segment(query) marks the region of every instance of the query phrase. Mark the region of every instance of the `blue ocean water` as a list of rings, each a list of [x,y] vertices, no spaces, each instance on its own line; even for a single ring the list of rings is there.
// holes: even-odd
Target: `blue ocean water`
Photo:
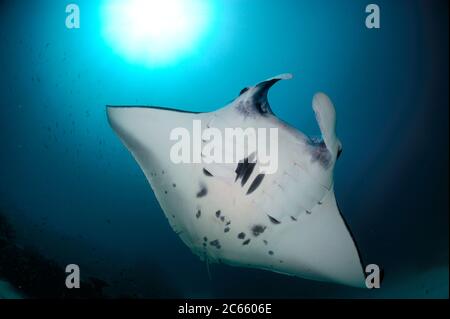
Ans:
[[[102,34],[101,2],[80,0],[81,29],[70,30],[65,27],[65,2],[45,0],[41,1],[3,1],[0,5],[0,139],[0,210],[12,221],[19,244],[32,247],[60,265],[79,264],[83,274],[95,276],[110,283],[109,291],[113,296],[130,295],[142,297],[392,298],[448,297],[448,4],[444,1],[376,1],[381,9],[381,28],[376,30],[364,27],[366,1],[229,0],[212,2],[212,26],[195,51],[168,65],[150,66],[132,62],[113,50]],[[384,269],[385,275],[381,290],[365,290],[299,279],[264,271],[211,264],[209,278],[205,263],[194,256],[170,228],[141,170],[108,125],[105,110],[106,104],[127,105],[138,104],[168,106],[191,111],[211,111],[228,103],[244,87],[283,72],[292,72],[295,79],[278,84],[271,90],[269,98],[273,110],[278,116],[304,132],[317,136],[319,132],[311,106],[312,95],[318,91],[326,92],[334,101],[338,118],[337,133],[343,144],[343,153],[335,169],[335,190],[340,207],[357,241],[365,263],[376,263]]]

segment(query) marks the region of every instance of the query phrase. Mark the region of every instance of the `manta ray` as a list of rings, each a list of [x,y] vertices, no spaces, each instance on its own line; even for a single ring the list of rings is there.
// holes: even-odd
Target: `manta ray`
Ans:
[[[277,81],[292,78],[291,74],[282,74],[243,89],[233,101],[224,107],[212,112],[195,113],[164,107],[136,106],[107,106],[107,115],[110,125],[141,167],[170,225],[192,252],[208,263],[224,263],[230,265],[262,269],[313,280],[324,281],[365,288],[365,276],[358,249],[337,205],[334,191],[333,172],[336,161],[343,147],[335,133],[336,113],[333,104],[324,93],[318,93],[313,97],[312,106],[322,135],[320,139],[308,137],[276,116],[268,103],[268,91]],[[169,156],[173,142],[169,138],[171,130],[176,127],[192,128],[193,120],[200,120],[204,128],[213,127],[223,130],[228,127],[253,128],[278,128],[278,169],[274,174],[262,174],[257,159],[244,158],[237,163],[174,163]]]

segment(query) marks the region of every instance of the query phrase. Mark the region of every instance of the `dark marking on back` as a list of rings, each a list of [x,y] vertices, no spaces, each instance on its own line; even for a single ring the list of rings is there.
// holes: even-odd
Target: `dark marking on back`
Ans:
[[[213,176],[209,171],[204,168],[203,169],[204,176],[205,175],[209,177],[213,177]]]
[[[207,189],[205,185],[200,185],[200,189],[196,196],[198,198],[199,198],[203,197],[207,195]]]
[[[265,231],[266,227],[267,226],[259,225],[254,225],[251,229],[253,235],[256,237],[263,233]]]
[[[247,192],[247,196],[248,195],[255,191],[259,186],[264,178],[265,174],[259,174],[254,180],[250,186]]]
[[[270,221],[274,224],[279,224],[282,223],[273,217],[269,215],[267,215]]]
[[[239,233],[237,237],[240,239],[244,239],[246,236],[247,235],[243,232]]]
[[[248,245],[250,243],[250,239],[245,240],[242,244],[243,245]]]

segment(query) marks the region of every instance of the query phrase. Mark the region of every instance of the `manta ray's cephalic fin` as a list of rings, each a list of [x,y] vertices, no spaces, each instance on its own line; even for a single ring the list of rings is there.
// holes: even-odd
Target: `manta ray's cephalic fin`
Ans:
[[[336,112],[334,106],[329,97],[325,94],[319,92],[314,95],[312,103],[313,109],[315,113],[318,124],[320,128],[323,140],[327,148],[333,156],[335,159],[341,149],[341,144],[336,135],[335,128],[336,130]]]
[[[253,109],[256,109],[257,112],[263,115],[266,114],[273,114],[271,109],[267,98],[269,89],[276,83],[281,80],[285,80],[292,79],[293,75],[289,73],[285,73],[268,79],[259,83],[252,87],[247,87],[241,90],[239,99],[240,98],[243,103],[238,103],[237,106],[241,108],[244,112],[248,113],[252,113]]]

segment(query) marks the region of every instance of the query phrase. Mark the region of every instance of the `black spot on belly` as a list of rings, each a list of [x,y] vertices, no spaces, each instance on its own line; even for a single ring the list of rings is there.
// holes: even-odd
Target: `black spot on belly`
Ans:
[[[251,175],[256,165],[255,154],[253,153],[250,155],[242,161],[239,162],[235,171],[236,175],[235,182],[239,179],[241,179],[241,186],[244,186],[247,181]]]
[[[227,226],[224,230],[225,233],[229,232],[230,228],[228,227]]]
[[[309,215],[313,214],[311,212],[311,211],[306,210],[306,213]]]
[[[243,245],[248,245],[250,243],[250,239],[245,240],[242,244]]]
[[[265,231],[266,227],[262,225],[254,225],[251,229],[253,235],[256,237],[258,236]]]
[[[291,220],[293,221],[297,221],[297,218],[296,218],[292,216],[290,216]]]
[[[213,176],[209,171],[204,168],[203,167],[203,172],[205,176],[212,177]]]
[[[225,217],[223,216],[221,216],[220,219],[223,223],[225,219]]]
[[[217,239],[212,241],[211,240],[210,245],[217,248],[218,249],[222,248],[221,247],[219,240],[218,241]]]
[[[247,235],[243,232],[242,232],[238,234],[238,238],[240,239],[244,239],[246,236]]]
[[[247,192],[247,196],[248,195],[255,191],[259,186],[264,178],[265,174],[259,174],[254,180],[250,186]]]
[[[171,185],[175,188],[176,188],[176,184],[174,183]]]
[[[263,240],[263,242],[266,246],[268,244],[267,240]]]
[[[167,190],[163,192],[166,194],[169,192]]]
[[[202,185],[201,184],[200,189],[196,196],[198,197],[196,198],[200,198],[203,197],[207,195],[207,190],[206,186]]]
[[[270,250],[271,251],[268,251],[269,256],[270,255],[273,255],[274,253],[274,252]]]
[[[226,226],[230,225],[231,223],[231,221],[228,221],[226,224]]]
[[[280,224],[281,222],[269,215],[267,215],[270,221],[274,224]]]
[[[217,218],[219,218],[221,214],[221,212],[219,209],[218,212],[217,210],[215,214]]]
[[[208,240],[206,236],[202,239],[206,242]]]
[[[198,210],[196,214],[196,218],[200,218],[201,214],[201,210]]]

